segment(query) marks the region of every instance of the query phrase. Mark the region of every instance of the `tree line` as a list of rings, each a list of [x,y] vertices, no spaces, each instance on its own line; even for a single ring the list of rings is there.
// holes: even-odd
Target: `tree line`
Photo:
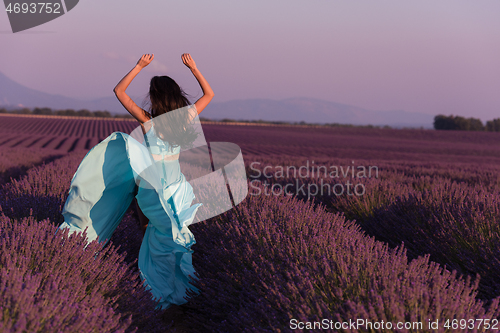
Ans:
[[[8,111],[4,108],[0,108],[0,113],[26,114],[43,115],[71,116],[82,117],[124,118],[127,118],[134,119],[130,114],[114,115],[107,111],[91,111],[84,109],[76,111],[72,109],[58,110],[53,110],[47,107],[41,108],[37,107],[32,109],[26,108],[22,108]],[[303,121],[298,122],[282,121],[268,121],[260,119],[258,120],[236,120],[228,118],[225,118],[221,120],[215,120],[202,117],[198,117],[200,121],[220,122],[230,122],[257,123],[284,125],[302,125],[313,126],[336,127],[351,127],[374,128],[379,128],[390,129],[391,127],[387,125],[383,126],[371,125],[355,125],[349,124],[329,123],[325,124],[317,123],[307,123]]]
[[[0,108],[0,113],[24,114],[43,115],[71,116],[80,117],[90,117],[113,118],[133,118],[130,114],[117,115],[119,114],[112,115],[109,111],[90,111],[86,109],[82,109],[77,111],[72,109],[54,110],[50,108],[46,107],[41,108],[37,107],[32,109],[28,108],[23,108],[11,110],[8,110],[4,108]]]
[[[486,122],[484,125],[481,120],[477,118],[467,118],[459,116],[452,116],[438,115],[434,117],[434,129],[439,130],[453,130],[476,131],[485,131],[500,132],[500,117]]]
[[[453,115],[447,116],[441,114],[434,117],[434,129],[439,130],[453,130],[476,131],[485,131],[500,132],[500,118],[493,119],[483,124],[480,119],[471,117],[467,118]],[[54,110],[47,107],[36,107],[32,109],[28,108],[23,108],[8,110],[5,108],[0,108],[0,113],[24,114],[41,115],[71,116],[76,117],[88,117],[111,118],[134,118],[129,114],[112,114],[108,111],[90,111],[86,109],[77,110],[71,109]],[[382,127],[369,125],[365,126],[361,126],[334,124],[311,124],[303,122],[271,121],[255,120],[238,120],[238,122],[263,123],[299,125],[320,125],[333,127],[340,126],[367,127],[373,127],[378,128]],[[220,122],[236,122],[236,120],[225,118]],[[215,121],[212,120],[200,117],[200,121]],[[389,126],[382,126],[385,128],[392,128]]]

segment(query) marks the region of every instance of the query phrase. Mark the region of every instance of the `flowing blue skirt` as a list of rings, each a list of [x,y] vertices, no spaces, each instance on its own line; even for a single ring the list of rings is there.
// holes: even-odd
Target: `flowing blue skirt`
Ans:
[[[58,229],[68,228],[71,232],[86,232],[88,242],[98,239],[99,242],[107,242],[122,219],[135,196],[142,211],[149,220],[148,226],[140,248],[138,264],[144,286],[151,291],[153,298],[158,301],[158,308],[167,308],[172,304],[180,305],[187,302],[186,295],[187,288],[199,292],[189,281],[195,280],[191,246],[196,243],[194,236],[187,227],[192,222],[201,203],[191,205],[195,197],[192,188],[181,172],[178,160],[166,161],[154,161],[146,147],[127,134],[119,132],[115,132],[90,150],[81,162],[72,180],[67,200],[62,213],[65,220]],[[152,179],[152,175],[157,175],[159,179]]]

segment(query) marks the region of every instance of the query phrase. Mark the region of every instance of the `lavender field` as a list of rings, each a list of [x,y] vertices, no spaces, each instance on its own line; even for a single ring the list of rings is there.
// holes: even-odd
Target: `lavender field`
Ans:
[[[199,276],[201,294],[182,306],[175,306],[162,312],[156,311],[149,293],[141,287],[136,259],[143,237],[133,203],[106,248],[94,243],[85,249],[82,236],[56,237],[54,232],[63,220],[61,213],[73,174],[89,149],[115,131],[130,133],[137,123],[124,120],[1,116],[0,124],[0,332],[317,332],[494,332],[500,329],[500,140],[499,133],[342,127],[316,128],[281,126],[248,126],[203,124],[207,142],[233,142],[241,147],[245,162],[250,193],[241,204],[226,213],[190,227],[198,242],[193,247],[193,264]],[[335,328],[334,324],[361,319],[375,323],[393,323],[393,328],[343,326]],[[397,322],[423,325],[403,328],[395,328]],[[306,326],[325,320],[331,327]],[[430,328],[429,323],[437,320],[440,325]]]

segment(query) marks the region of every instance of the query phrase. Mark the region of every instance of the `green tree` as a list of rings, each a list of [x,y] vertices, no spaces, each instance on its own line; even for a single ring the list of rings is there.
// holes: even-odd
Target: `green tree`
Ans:
[[[94,111],[93,113],[95,117],[111,117],[111,114],[107,111]]]
[[[470,128],[470,123],[466,118],[459,116],[455,116],[453,120],[455,124],[455,129],[459,130],[463,130],[468,131]]]
[[[55,112],[56,115],[65,116],[77,116],[77,112],[75,110],[71,109],[66,109],[64,110],[59,110]]]
[[[37,108],[34,108],[32,113],[34,114],[41,115],[52,115],[53,113],[52,109],[47,107],[41,108],[35,107]]]
[[[32,111],[28,108],[20,108],[22,109],[17,109],[13,111],[13,113],[20,114],[32,114]]]
[[[484,131],[485,129],[484,125],[483,125],[481,120],[476,118],[466,118],[459,116],[455,116],[451,115],[449,116],[441,115],[437,115],[434,119],[434,128],[437,130],[454,130],[477,131]]]
[[[450,115],[449,117],[444,115],[439,114],[441,115],[436,115],[434,118],[434,129],[439,130],[451,130],[456,129],[455,124],[453,120],[453,116]]]
[[[484,131],[485,129],[485,127],[480,119],[474,118],[468,118],[469,122],[470,122],[469,129],[469,130],[474,131]]]
[[[500,132],[500,118],[497,118],[486,122],[486,130],[489,131]]]
[[[86,109],[82,109],[78,111],[77,110],[77,115],[83,117],[92,117],[95,115],[92,112]]]

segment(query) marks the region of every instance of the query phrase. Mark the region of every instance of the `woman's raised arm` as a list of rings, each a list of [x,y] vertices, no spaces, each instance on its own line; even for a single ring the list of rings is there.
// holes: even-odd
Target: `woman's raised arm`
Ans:
[[[203,96],[194,103],[199,115],[203,110],[210,102],[214,96],[214,93],[210,86],[199,70],[197,68],[195,63],[190,54],[186,53],[181,56],[181,58],[184,64],[190,69],[197,80],[203,92]]]
[[[149,119],[146,115],[146,111],[141,108],[129,97],[125,91],[131,82],[139,72],[151,62],[154,58],[154,54],[144,54],[139,60],[136,65],[116,86],[113,91],[118,99],[125,108],[134,118],[138,120],[141,125],[145,122],[149,121]]]

